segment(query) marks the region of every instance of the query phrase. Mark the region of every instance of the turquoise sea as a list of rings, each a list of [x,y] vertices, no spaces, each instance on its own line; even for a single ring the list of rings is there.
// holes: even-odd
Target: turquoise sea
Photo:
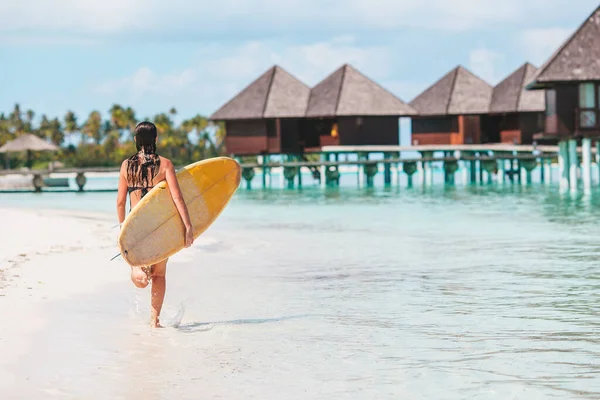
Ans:
[[[341,188],[325,189],[305,184],[301,190],[239,190],[225,212],[205,234],[211,240],[195,247],[187,260],[172,264],[167,275],[167,312],[175,313],[179,303],[187,305],[181,326],[124,350],[111,333],[136,332],[138,320],[130,318],[130,295],[121,286],[49,306],[57,327],[68,324],[70,333],[45,338],[49,349],[84,336],[94,360],[103,362],[104,369],[91,374],[92,365],[73,354],[49,355],[63,357],[56,374],[74,374],[72,379],[84,380],[86,389],[120,393],[127,381],[144,387],[145,398],[201,398],[322,399],[553,399],[600,398],[600,233],[600,191],[587,196],[560,193],[554,181],[551,185],[443,185],[365,189],[349,184]],[[114,219],[115,193],[80,193],[0,194],[0,207],[53,208],[101,212]],[[88,332],[84,323],[67,322],[65,309],[83,319],[100,318],[103,328]],[[150,363],[160,374],[143,385],[147,372],[140,363]],[[140,314],[147,313],[146,297],[142,297]],[[117,367],[129,361],[127,369]]]

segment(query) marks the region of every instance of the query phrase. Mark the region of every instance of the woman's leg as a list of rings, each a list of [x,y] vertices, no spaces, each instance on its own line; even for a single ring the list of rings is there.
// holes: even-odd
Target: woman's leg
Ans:
[[[160,321],[159,323],[161,309],[163,304],[166,288],[166,267],[168,259],[166,259],[152,266],[151,279],[152,279],[151,298],[151,320],[150,322],[152,327],[160,327]]]

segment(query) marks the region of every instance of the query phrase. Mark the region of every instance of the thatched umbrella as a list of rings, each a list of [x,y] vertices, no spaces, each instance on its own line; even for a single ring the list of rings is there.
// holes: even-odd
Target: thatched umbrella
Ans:
[[[0,147],[0,153],[20,152],[27,151],[27,167],[31,169],[32,163],[32,151],[58,151],[59,149],[56,145],[49,143],[35,135],[31,134],[24,134]]]

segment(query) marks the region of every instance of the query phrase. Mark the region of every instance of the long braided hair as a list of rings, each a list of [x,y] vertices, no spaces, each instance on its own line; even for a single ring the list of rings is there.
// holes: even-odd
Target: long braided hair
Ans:
[[[127,169],[127,177],[128,183],[132,186],[142,188],[142,196],[146,195],[148,190],[152,185],[153,179],[159,171],[160,165],[160,158],[156,152],[156,148],[157,128],[153,123],[144,121],[137,124],[135,128],[135,141],[137,153],[128,158]]]

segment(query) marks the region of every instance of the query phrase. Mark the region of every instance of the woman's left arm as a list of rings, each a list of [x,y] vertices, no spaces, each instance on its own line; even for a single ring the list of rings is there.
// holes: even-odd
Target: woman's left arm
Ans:
[[[122,224],[125,219],[125,212],[127,197],[127,186],[126,171],[126,167],[127,159],[122,163],[119,174],[119,179],[117,199],[117,204],[116,202],[117,209],[117,213],[119,224]]]

